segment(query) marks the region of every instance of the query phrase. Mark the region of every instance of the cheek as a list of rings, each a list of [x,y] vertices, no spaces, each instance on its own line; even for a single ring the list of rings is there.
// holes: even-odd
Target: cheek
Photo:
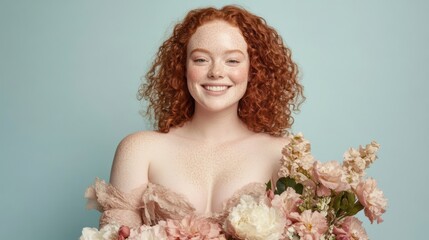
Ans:
[[[230,76],[233,81],[238,84],[241,83],[247,82],[249,77],[249,68],[243,67],[244,68],[236,69],[236,71],[232,72]]]
[[[198,82],[198,81],[203,73],[204,72],[200,69],[195,67],[190,67],[188,68],[187,69],[186,75],[188,82],[194,82]]]

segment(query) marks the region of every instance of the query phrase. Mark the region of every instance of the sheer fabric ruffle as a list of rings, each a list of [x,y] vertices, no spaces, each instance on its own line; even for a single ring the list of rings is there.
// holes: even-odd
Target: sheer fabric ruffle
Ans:
[[[87,189],[85,195],[88,201],[86,207],[96,209],[102,213],[100,219],[100,227],[110,223],[115,223],[128,226],[132,228],[137,228],[144,224],[152,226],[158,223],[159,221],[168,219],[179,220],[189,215],[198,215],[192,205],[184,196],[158,184],[150,183],[144,185],[128,193],[124,193],[120,191],[112,185],[100,179],[96,179],[94,184]],[[251,183],[236,191],[225,203],[222,211],[213,213],[209,216],[202,215],[216,222],[223,223],[232,208],[238,204],[241,196],[245,194],[257,198],[262,197],[265,193],[265,185],[261,183]]]

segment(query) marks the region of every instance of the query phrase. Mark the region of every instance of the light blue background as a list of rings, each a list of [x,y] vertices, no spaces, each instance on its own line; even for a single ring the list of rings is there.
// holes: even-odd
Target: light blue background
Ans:
[[[428,168],[427,157],[429,126],[429,99],[427,95],[429,64],[429,3],[425,1],[346,1],[156,1],[46,1],[12,1],[2,0],[0,4],[0,161],[0,230],[2,239],[77,239],[83,226],[98,226],[98,212],[85,210],[84,190],[97,176],[108,180],[112,158],[117,144],[128,133],[148,128],[148,122],[137,113],[142,108],[135,96],[140,81],[160,44],[169,34],[175,22],[181,19],[189,9],[209,5],[220,6],[230,3],[236,3],[263,17],[280,32],[299,66],[307,98],[293,128],[295,132],[301,131],[312,142],[314,155],[322,161],[342,159],[343,152],[349,147],[368,143],[375,138],[381,145],[379,158],[367,173],[375,177],[390,202],[384,223],[371,225],[363,217],[370,239],[422,239],[427,230]]]

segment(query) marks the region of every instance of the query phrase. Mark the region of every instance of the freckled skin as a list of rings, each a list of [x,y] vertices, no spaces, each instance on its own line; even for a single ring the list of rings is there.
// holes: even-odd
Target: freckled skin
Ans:
[[[222,21],[213,21],[199,27],[189,41],[187,49],[187,77],[188,89],[198,105],[202,108],[210,110],[218,110],[230,106],[234,107],[243,96],[247,87],[249,67],[249,57],[247,51],[247,44],[238,28],[234,27],[227,23]],[[201,84],[223,84],[231,86],[226,93],[221,96],[213,96],[207,93]]]
[[[252,182],[265,183],[277,174],[282,147],[287,143],[288,139],[250,131],[237,115],[239,101],[245,92],[248,80],[249,62],[246,43],[239,29],[221,21],[213,21],[200,26],[190,40],[187,51],[187,74],[188,88],[195,101],[195,111],[192,119],[181,127],[173,128],[167,133],[160,133],[152,131],[140,132],[129,135],[121,141],[116,152],[111,174],[110,182],[125,193],[150,182],[157,183],[185,196],[198,212],[208,214],[222,210],[223,204],[235,191]],[[219,84],[228,85],[227,91],[214,93],[204,88],[204,84]]]
[[[156,161],[151,162],[150,181],[164,185],[186,196],[199,212],[204,213],[220,211],[224,201],[231,197],[234,192],[251,182],[257,182],[264,183],[271,179],[278,168],[278,164],[281,157],[281,149],[287,141],[283,138],[271,137],[265,134],[253,134],[240,139],[219,143],[199,141],[176,135],[179,129],[175,129],[167,134],[159,134],[157,141],[158,147],[164,146],[164,150],[155,156]]]

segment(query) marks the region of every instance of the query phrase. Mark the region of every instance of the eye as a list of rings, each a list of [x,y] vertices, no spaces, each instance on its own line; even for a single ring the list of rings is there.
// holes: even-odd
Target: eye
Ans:
[[[236,64],[241,63],[237,60],[233,59],[229,59],[228,61],[227,59],[227,63]]]
[[[202,63],[206,62],[206,60],[202,58],[199,58],[192,60],[196,63]]]

